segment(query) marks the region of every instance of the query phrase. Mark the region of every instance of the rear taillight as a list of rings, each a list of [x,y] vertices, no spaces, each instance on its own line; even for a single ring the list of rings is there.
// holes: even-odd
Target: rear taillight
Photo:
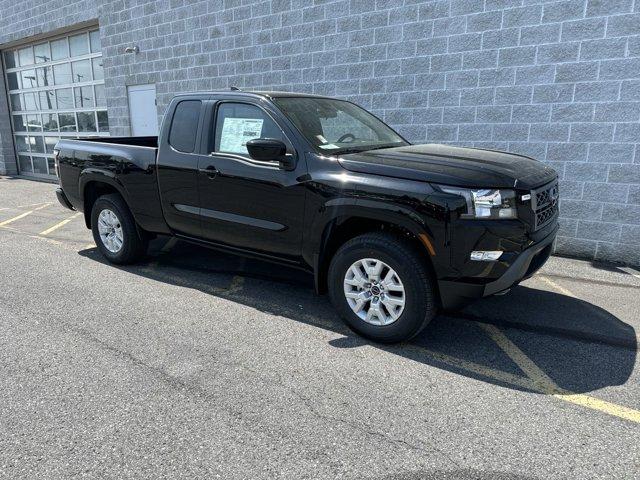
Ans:
[[[55,149],[54,148],[53,153],[54,160],[55,172],[56,176],[59,177],[59,150]]]

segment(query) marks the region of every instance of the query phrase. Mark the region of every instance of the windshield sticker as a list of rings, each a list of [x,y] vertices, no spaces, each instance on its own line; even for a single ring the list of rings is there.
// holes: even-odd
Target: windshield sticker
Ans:
[[[234,118],[226,117],[224,121],[222,130],[219,151],[245,154],[249,153],[246,147],[246,142],[252,139],[261,137],[263,123],[263,119]]]
[[[335,149],[340,148],[338,145],[334,144],[327,144],[323,145],[319,145],[319,148],[326,149]]]
[[[326,144],[327,142],[327,141],[325,137],[321,135],[317,135],[316,137],[322,144]]]

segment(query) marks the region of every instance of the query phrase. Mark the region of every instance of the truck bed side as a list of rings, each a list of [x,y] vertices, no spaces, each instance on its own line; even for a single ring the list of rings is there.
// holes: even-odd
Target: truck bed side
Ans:
[[[64,139],[57,143],[60,184],[72,205],[79,211],[85,211],[85,206],[92,203],[91,196],[95,189],[102,191],[111,189],[121,194],[129,206],[137,222],[142,228],[151,232],[164,233],[167,229],[162,213],[156,173],[157,137],[113,137],[109,138],[72,140]],[[90,211],[86,211],[85,216],[88,226],[90,221]]]

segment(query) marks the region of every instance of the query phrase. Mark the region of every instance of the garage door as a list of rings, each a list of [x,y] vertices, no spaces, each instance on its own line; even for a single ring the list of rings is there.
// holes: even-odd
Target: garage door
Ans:
[[[109,125],[106,108],[102,59],[99,33],[97,29],[77,32],[17,47],[3,51],[4,64],[14,139],[20,174],[50,178],[55,177],[53,157],[53,148],[60,137],[97,136],[108,136]]]

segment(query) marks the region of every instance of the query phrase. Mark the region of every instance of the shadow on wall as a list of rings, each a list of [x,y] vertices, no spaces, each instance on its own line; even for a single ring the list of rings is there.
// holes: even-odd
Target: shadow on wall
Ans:
[[[561,388],[578,393],[583,393],[626,382],[634,368],[637,349],[636,333],[632,327],[601,308],[584,301],[556,293],[519,286],[508,295],[484,299],[459,314],[440,315],[412,342],[388,346],[373,343],[351,332],[336,314],[327,297],[316,295],[313,290],[313,279],[306,273],[260,261],[228,255],[184,242],[177,242],[168,254],[161,250],[167,239],[160,238],[151,243],[149,258],[141,264],[116,268],[157,281],[197,290],[255,308],[263,312],[333,331],[344,336],[328,342],[336,348],[354,348],[369,345],[420,363],[483,381],[519,390],[530,390],[527,386],[501,380],[500,375],[484,374],[486,369],[524,378],[523,373],[483,330],[479,322],[499,324],[511,322],[519,327],[502,331]],[[621,348],[597,337],[598,332],[615,332],[627,348]],[[81,251],[80,255],[102,263],[107,263],[96,248]],[[575,338],[570,334],[577,328],[593,332],[594,338],[586,341]],[[552,336],[545,325],[553,326],[556,330]],[[238,286],[237,277],[244,278],[243,284]]]

